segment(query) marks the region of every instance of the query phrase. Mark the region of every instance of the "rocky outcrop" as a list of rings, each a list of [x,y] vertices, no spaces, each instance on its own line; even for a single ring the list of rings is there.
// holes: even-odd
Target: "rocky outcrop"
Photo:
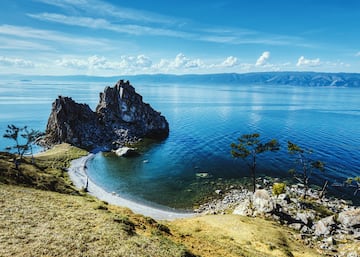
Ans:
[[[106,87],[103,93],[100,93],[100,100],[95,112],[92,111],[88,105],[77,103],[68,97],[59,96],[52,105],[52,110],[48,122],[46,130],[46,135],[43,143],[50,146],[56,144],[65,142],[80,147],[90,150],[100,147],[114,149],[129,143],[135,142],[140,138],[146,137],[160,139],[166,138],[169,133],[169,125],[164,116],[157,112],[149,104],[142,102],[142,96],[136,93],[134,87],[128,82],[121,80],[116,83],[114,87]]]
[[[311,246],[316,248],[327,256],[359,256],[350,254],[360,251],[360,208],[352,205],[343,200],[334,198],[329,199],[322,195],[321,191],[310,189],[307,200],[302,199],[303,193],[303,185],[297,184],[285,187],[285,193],[278,195],[272,195],[272,185],[264,181],[258,187],[265,187],[265,189],[257,189],[254,194],[246,189],[236,189],[232,186],[228,191],[223,192],[222,197],[201,205],[194,211],[204,214],[227,214],[231,209],[233,214],[252,217],[263,217],[277,222],[298,231],[296,238]],[[356,249],[346,247],[348,242],[355,242]]]

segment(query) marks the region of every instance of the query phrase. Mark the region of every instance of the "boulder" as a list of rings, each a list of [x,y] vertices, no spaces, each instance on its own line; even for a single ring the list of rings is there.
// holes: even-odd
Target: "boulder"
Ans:
[[[315,215],[313,213],[309,212],[297,212],[296,215],[295,219],[300,221],[304,224],[307,225],[311,225],[313,220],[315,217]]]
[[[136,149],[137,148],[125,147],[121,147],[116,150],[115,149],[115,153],[117,156],[124,157],[134,157],[139,156],[139,154]]]
[[[335,224],[334,216],[333,215],[322,219],[318,221],[314,224],[314,234],[317,236],[326,236],[330,234],[333,231]]]
[[[147,137],[159,139],[163,139],[167,137],[169,133],[169,125],[165,118],[161,113],[156,111],[148,104],[142,101],[142,96],[136,93],[134,87],[128,82],[121,80],[116,83],[114,87],[106,87],[103,93],[100,93],[100,100],[95,112],[91,110],[89,106],[85,104],[80,104],[68,97],[59,96],[52,105],[52,109],[47,123],[46,134],[42,143],[46,146],[51,146],[55,144],[66,142],[76,146],[90,150],[97,148],[108,148],[112,149],[123,146],[127,143],[135,142],[140,138]]]
[[[267,191],[263,189],[258,189],[260,190],[256,190],[253,196],[253,207],[257,214],[262,214],[269,213],[273,211],[275,207],[275,203],[274,202]]]
[[[338,220],[341,224],[343,226],[347,228],[356,227],[360,227],[360,208],[357,208],[357,209],[340,212],[338,216]]]

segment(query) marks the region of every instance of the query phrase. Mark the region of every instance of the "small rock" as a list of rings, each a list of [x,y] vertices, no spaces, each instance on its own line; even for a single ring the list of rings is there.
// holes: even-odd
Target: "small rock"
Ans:
[[[305,226],[302,227],[300,231],[302,234],[308,234],[312,233],[312,231],[309,227],[305,225]]]
[[[219,190],[215,190],[215,193],[219,195],[223,193],[222,190],[218,189]]]
[[[201,178],[205,178],[209,177],[209,173],[205,172],[200,172],[195,174],[197,178],[198,177]]]
[[[296,219],[304,223],[304,224],[308,224],[308,218],[306,214],[304,213],[298,212],[296,216]]]
[[[281,194],[276,198],[281,202],[285,202],[286,204],[290,203],[290,199],[288,195],[284,193],[282,194]]]
[[[353,234],[353,238],[357,240],[360,240],[360,232],[356,232]]]
[[[289,225],[290,228],[300,231],[303,225],[304,224],[298,223],[293,223]]]
[[[240,202],[238,206],[234,209],[233,214],[237,215],[246,216],[251,216],[253,214],[253,210],[251,208],[251,203],[249,199],[245,199],[244,201]]]
[[[322,241],[328,244],[329,245],[336,245],[336,242],[334,238],[333,237],[330,237],[326,238]]]

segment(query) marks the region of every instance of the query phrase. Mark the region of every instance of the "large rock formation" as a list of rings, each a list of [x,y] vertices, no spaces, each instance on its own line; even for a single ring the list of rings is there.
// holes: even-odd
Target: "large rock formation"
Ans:
[[[134,87],[127,82],[121,80],[116,83],[114,87],[106,87],[103,93],[100,93],[100,101],[94,113],[87,104],[78,104],[70,98],[59,96],[52,105],[52,110],[48,121],[44,143],[48,145],[52,145],[64,142],[90,150],[101,147],[116,148],[122,146],[126,143],[133,142],[140,138],[146,137],[153,138],[162,139],[168,136],[169,132],[169,126],[164,116],[157,112],[149,104],[142,102],[142,96],[136,93]]]

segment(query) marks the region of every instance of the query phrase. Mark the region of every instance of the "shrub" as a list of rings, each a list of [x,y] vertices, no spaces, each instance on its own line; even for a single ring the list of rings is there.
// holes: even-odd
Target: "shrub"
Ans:
[[[286,185],[285,183],[274,183],[272,188],[272,192],[274,196],[275,195],[277,196],[283,193],[285,193]]]

